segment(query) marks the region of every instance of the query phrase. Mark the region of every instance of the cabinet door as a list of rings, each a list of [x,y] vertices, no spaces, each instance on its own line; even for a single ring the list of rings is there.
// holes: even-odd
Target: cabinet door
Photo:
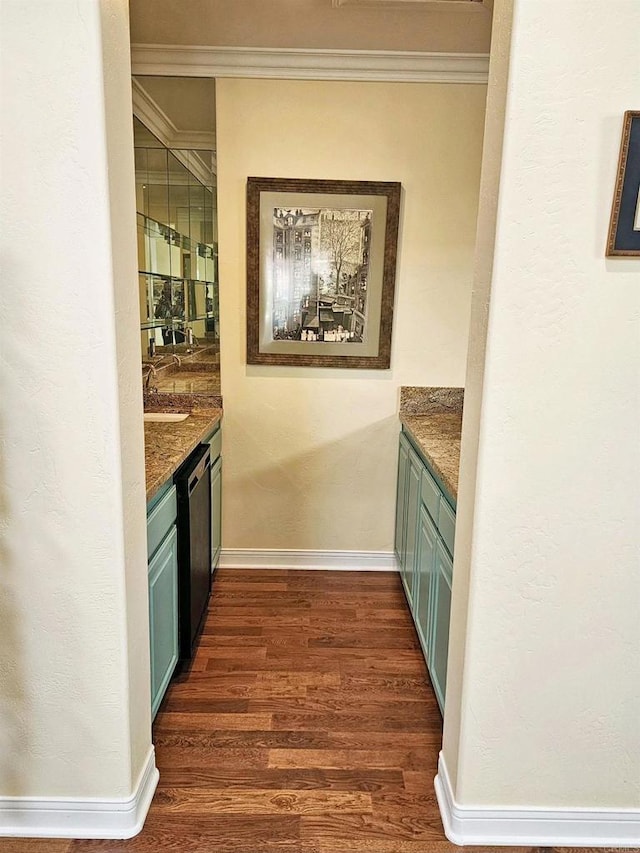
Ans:
[[[452,561],[441,541],[438,540],[436,550],[432,608],[432,623],[431,627],[432,643],[429,665],[432,681],[441,710],[443,711],[445,698],[450,619],[451,597]]]
[[[178,659],[177,538],[175,524],[159,547],[149,565],[150,648],[151,670],[152,719],[155,715],[173,674]]]
[[[177,497],[175,485],[169,484],[162,488],[153,500],[149,504],[147,510],[147,552],[148,558],[152,557],[160,544],[175,523],[177,514]]]
[[[222,480],[221,476],[222,468],[222,459],[218,457],[218,460],[211,470],[211,551],[211,567],[212,571],[216,568],[219,560],[221,548],[221,515],[222,503],[221,496]]]
[[[422,466],[419,459],[412,449],[409,449],[407,494],[406,505],[406,530],[403,566],[403,575],[411,609],[415,611],[416,586],[415,582],[416,574],[416,544],[418,521],[420,486],[420,482]]]
[[[417,555],[417,593],[415,620],[425,657],[428,662],[432,645],[431,626],[431,616],[436,557],[437,534],[435,526],[425,507],[421,505],[418,532]]]
[[[402,563],[404,558],[406,530],[406,495],[408,464],[408,444],[405,438],[401,434],[399,445],[398,470],[396,512],[395,545],[395,550],[402,567]]]
[[[211,460],[212,466],[221,455],[222,439],[222,431],[219,423],[212,434],[203,441],[210,445]]]

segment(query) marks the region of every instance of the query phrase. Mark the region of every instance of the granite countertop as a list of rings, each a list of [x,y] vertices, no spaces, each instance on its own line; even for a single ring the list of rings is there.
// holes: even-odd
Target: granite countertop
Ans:
[[[186,393],[191,394],[200,393],[220,395],[220,377],[218,373],[183,368],[179,371],[157,378],[153,383],[159,392],[173,394]]]
[[[159,394],[162,402],[168,402],[167,395],[194,395],[211,397],[221,397],[220,379],[219,352],[216,346],[204,346],[194,351],[181,349],[177,352],[163,352],[151,358],[147,358],[143,361],[142,368],[143,382]],[[217,404],[210,399],[206,401],[200,401],[199,408]],[[153,402],[151,396],[145,394],[145,409],[147,402]],[[149,369],[153,368],[153,375],[149,376]]]
[[[216,424],[222,417],[222,408],[193,408],[185,421],[169,423],[144,423],[145,441],[146,494],[148,502],[163,484],[172,476],[179,466],[199,443],[211,432]]]
[[[401,392],[401,400],[399,416],[401,423],[432,468],[453,500],[457,502],[462,422],[463,389],[455,388],[431,388],[402,387]]]

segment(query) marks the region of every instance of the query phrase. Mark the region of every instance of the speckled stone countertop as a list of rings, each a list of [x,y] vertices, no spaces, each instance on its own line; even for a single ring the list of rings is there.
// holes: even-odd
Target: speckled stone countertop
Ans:
[[[429,388],[403,387],[401,391],[400,420],[404,428],[429,463],[454,502],[457,501],[462,422],[463,388]]]
[[[193,408],[185,421],[170,423],[144,423],[145,441],[146,490],[147,502],[151,499],[161,486],[168,480],[201,440],[207,436],[221,419],[223,413],[221,408]]]
[[[147,392],[151,390],[161,396],[194,395],[205,396],[209,398],[221,396],[220,379],[219,352],[216,346],[203,346],[194,352],[182,350],[178,353],[165,352],[143,361],[142,368],[143,383]],[[198,407],[206,408],[210,400],[203,400]],[[147,393],[145,397],[145,405],[152,400],[151,396]],[[150,367],[154,372],[149,375]]]
[[[199,370],[182,368],[180,371],[161,376],[152,382],[160,393],[179,394],[207,394],[220,395],[220,374]]]

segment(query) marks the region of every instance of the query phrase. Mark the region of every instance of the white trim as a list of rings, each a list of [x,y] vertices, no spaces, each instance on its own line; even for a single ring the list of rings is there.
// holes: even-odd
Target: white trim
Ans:
[[[159,779],[153,746],[151,746],[144,766],[140,774],[133,794],[126,798],[70,798],[0,797],[0,836],[25,837],[62,837],[66,838],[119,839],[131,838],[141,831]]]
[[[215,134],[207,131],[183,130],[179,130],[174,138],[174,143],[173,147],[195,151],[215,151],[215,145],[216,143]]]
[[[151,97],[137,80],[132,79],[132,96],[133,114],[167,147],[171,147],[170,143],[177,132],[177,128],[166,114]]]
[[[133,75],[168,75],[172,76],[266,78],[309,80],[334,80],[412,82],[487,83],[489,62],[488,54],[468,54],[386,51],[291,49],[133,44],[131,51]]]
[[[196,150],[190,150],[188,145],[178,144],[180,145],[170,147],[171,152],[176,159],[193,175],[205,186],[208,187],[215,185],[215,177],[217,173],[217,160],[215,155],[212,151],[211,158],[211,165],[210,169]]]
[[[438,772],[434,784],[446,836],[453,844],[462,845],[537,846],[544,847],[561,846],[627,848],[640,848],[640,811],[631,809],[617,810],[612,809],[512,807],[497,808],[485,806],[473,807],[458,805],[455,801],[443,754],[439,754]]]
[[[290,569],[348,571],[398,571],[397,556],[392,552],[299,550],[222,549],[219,564],[221,568],[274,569],[279,568]]]
[[[202,131],[180,131],[138,81],[132,78],[132,95],[133,115],[141,121],[149,131],[155,135],[194,176],[206,186],[212,186],[217,170],[215,147],[215,134]],[[207,164],[197,152],[199,150],[210,152],[211,163]],[[189,156],[184,155],[188,150]]]
[[[397,9],[402,7],[430,12],[435,11],[469,11],[480,10],[489,11],[484,0],[333,0],[332,4],[333,8],[340,8],[346,6],[386,8],[392,8]]]
[[[149,94],[141,83],[132,77],[132,93],[133,113],[165,146],[171,148],[215,151],[215,133],[207,131],[180,130],[169,117]]]

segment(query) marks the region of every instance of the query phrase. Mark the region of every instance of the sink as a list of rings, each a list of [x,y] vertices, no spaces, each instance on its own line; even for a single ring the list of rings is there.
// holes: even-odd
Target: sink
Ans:
[[[184,421],[189,417],[189,413],[159,412],[155,413],[151,412],[144,412],[144,422],[149,423],[175,423]]]

